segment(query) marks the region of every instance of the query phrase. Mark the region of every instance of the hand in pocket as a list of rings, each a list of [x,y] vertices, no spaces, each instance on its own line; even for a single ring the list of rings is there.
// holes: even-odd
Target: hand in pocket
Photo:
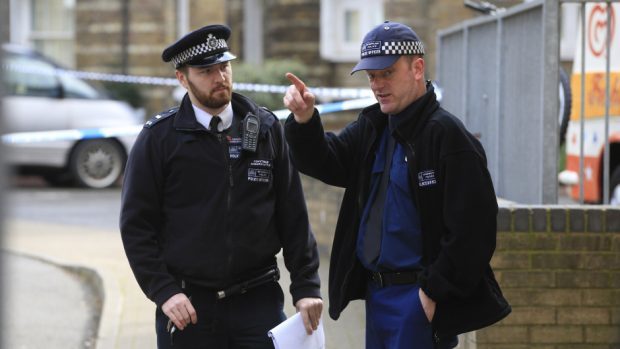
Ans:
[[[432,322],[434,315],[436,307],[436,302],[434,301],[426,295],[422,289],[420,287],[419,291],[419,295],[420,301],[426,316],[429,322]]]

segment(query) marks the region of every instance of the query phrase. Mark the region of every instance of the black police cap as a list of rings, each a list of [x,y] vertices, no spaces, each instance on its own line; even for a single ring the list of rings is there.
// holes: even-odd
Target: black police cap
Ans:
[[[237,57],[230,53],[227,45],[227,41],[230,36],[231,32],[230,28],[224,25],[217,25],[209,25],[191,32],[187,34],[171,45],[163,51],[162,56],[163,61],[167,62],[171,62],[178,68],[185,65],[202,67],[229,61]]]

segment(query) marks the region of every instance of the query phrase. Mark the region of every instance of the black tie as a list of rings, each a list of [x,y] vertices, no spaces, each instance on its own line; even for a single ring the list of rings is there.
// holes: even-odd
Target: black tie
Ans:
[[[363,250],[363,255],[367,263],[371,264],[375,262],[379,255],[381,243],[383,216],[384,209],[387,190],[387,186],[389,181],[393,150],[395,146],[395,141],[391,134],[388,134],[387,147],[385,158],[384,170],[381,176],[381,181],[376,196],[369,213],[369,217],[367,222]],[[389,133],[389,130],[384,131]]]
[[[221,119],[219,116],[215,115],[211,118],[210,124],[209,122],[209,128],[211,131],[212,132],[217,134],[221,132],[218,130],[218,126],[221,121]]]

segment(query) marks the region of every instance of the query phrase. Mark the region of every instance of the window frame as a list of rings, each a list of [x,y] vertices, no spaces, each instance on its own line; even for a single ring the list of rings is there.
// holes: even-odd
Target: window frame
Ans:
[[[384,20],[384,0],[366,0],[363,7],[357,0],[321,0],[320,13],[320,54],[323,59],[334,62],[353,62],[359,60],[361,42],[365,33]],[[359,37],[350,42],[345,41],[345,35],[346,31],[345,24],[347,11],[359,11],[359,23],[357,28],[354,28]]]
[[[6,66],[7,70],[3,72],[4,88],[6,92],[7,96],[28,97],[61,98],[63,93],[62,85],[56,73],[56,68],[53,64],[29,55],[19,54],[4,52],[5,57],[3,62]]]
[[[10,0],[10,42],[36,48],[40,52],[67,67],[75,68],[76,64],[75,43],[75,14],[76,0],[61,0],[62,4],[68,9],[66,14],[65,21],[71,21],[72,25],[68,29],[62,30],[54,30],[53,28],[41,29],[37,29],[37,24],[34,23],[35,19],[34,13],[34,1],[41,1],[39,0]],[[50,23],[48,19],[42,16],[43,24]]]

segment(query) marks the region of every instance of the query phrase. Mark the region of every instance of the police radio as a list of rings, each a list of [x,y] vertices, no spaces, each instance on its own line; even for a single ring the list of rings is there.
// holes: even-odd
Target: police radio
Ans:
[[[256,152],[260,125],[259,118],[252,113],[248,113],[244,119],[242,123],[243,127],[242,144],[242,149],[247,151]]]

